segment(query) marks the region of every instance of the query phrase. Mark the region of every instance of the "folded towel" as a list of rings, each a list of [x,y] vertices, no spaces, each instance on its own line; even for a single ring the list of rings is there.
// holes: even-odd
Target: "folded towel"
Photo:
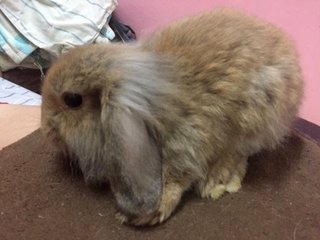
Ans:
[[[117,0],[85,0],[81,1],[59,0],[0,0],[0,52],[5,53],[18,65],[37,48],[47,51],[54,59],[75,46],[96,42],[108,42],[115,37],[112,30],[108,25],[108,20],[117,5]]]

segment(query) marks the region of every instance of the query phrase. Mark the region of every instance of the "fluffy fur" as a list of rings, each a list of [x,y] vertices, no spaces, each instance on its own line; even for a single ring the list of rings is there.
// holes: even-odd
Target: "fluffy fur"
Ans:
[[[45,135],[58,149],[78,163],[86,180],[97,182],[109,180],[119,209],[118,219],[137,225],[160,223],[167,219],[175,209],[185,191],[192,187],[203,197],[218,199],[223,193],[239,191],[246,169],[248,157],[262,149],[275,148],[289,132],[303,95],[303,85],[297,55],[291,42],[278,28],[255,18],[236,11],[223,9],[202,14],[176,22],[153,34],[150,38],[133,45],[99,44],[76,48],[59,59],[49,71],[43,85],[42,130]],[[83,103],[77,108],[71,108],[64,103],[63,96],[67,91],[82,95]]]

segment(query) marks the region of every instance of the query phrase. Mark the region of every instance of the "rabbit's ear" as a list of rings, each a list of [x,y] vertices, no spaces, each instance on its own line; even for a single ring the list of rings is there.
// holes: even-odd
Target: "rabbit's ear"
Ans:
[[[107,159],[109,177],[111,185],[115,195],[118,206],[128,217],[138,217],[153,213],[158,206],[162,193],[162,177],[161,146],[157,140],[164,128],[163,123],[159,122],[159,117],[164,115],[169,105],[168,102],[171,96],[175,96],[175,87],[168,81],[173,78],[172,65],[168,59],[164,59],[151,53],[143,52],[138,49],[134,49],[130,51],[122,52],[114,60],[112,66],[118,78],[114,80],[112,86],[101,86],[101,117],[104,130],[106,146],[105,149],[105,154],[110,159]]]
[[[156,208],[161,196],[162,190],[162,170],[160,153],[155,140],[150,134],[144,121],[137,112],[132,112],[129,108],[123,109],[119,107],[108,105],[102,111],[102,124],[107,126],[105,130],[106,138],[106,144],[105,149],[107,157],[109,180],[117,202],[117,204],[121,211],[129,217],[135,217],[151,213]]]

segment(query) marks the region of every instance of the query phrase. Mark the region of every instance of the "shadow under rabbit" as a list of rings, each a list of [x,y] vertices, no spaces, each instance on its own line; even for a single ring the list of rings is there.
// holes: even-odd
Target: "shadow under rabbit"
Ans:
[[[284,139],[284,140],[276,149],[272,150],[264,150],[250,157],[248,161],[248,167],[247,172],[245,178],[243,182],[243,186],[254,186],[259,187],[262,185],[271,185],[275,187],[279,188],[284,179],[288,178],[298,166],[298,163],[301,158],[301,154],[303,147],[304,143],[301,138],[296,132],[292,132],[292,134]]]

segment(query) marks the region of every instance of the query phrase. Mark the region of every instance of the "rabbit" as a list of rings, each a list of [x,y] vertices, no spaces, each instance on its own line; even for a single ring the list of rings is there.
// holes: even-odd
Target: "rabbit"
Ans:
[[[85,181],[97,183],[108,181],[116,201],[117,217],[121,222],[138,226],[160,224],[170,217],[180,202],[184,193],[190,189],[203,198],[217,199],[225,193],[238,192],[246,172],[248,157],[262,150],[275,148],[289,135],[303,97],[303,82],[297,54],[293,42],[278,28],[251,15],[232,9],[217,9],[179,20],[160,29],[142,40],[129,44],[95,44],[78,47],[70,51],[57,60],[49,70],[42,86],[41,128],[45,137],[67,158],[77,163],[83,174]]]

